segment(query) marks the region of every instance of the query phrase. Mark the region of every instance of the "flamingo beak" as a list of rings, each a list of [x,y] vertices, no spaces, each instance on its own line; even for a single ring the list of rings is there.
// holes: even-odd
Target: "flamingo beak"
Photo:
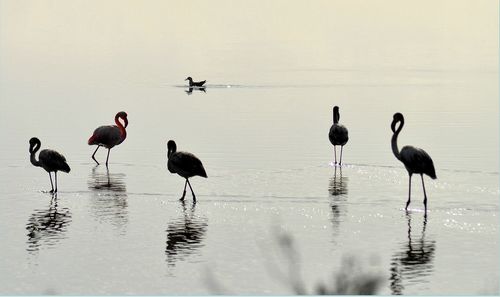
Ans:
[[[124,120],[125,126],[124,124],[125,129],[128,125],[128,120],[125,116]]]

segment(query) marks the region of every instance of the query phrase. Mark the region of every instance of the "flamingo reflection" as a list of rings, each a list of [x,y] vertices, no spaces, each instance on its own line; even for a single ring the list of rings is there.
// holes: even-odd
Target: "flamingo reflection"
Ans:
[[[128,206],[125,179],[125,174],[121,173],[110,173],[108,167],[100,168],[96,165],[92,170],[88,182],[88,187],[92,194],[91,207],[93,215],[100,221],[109,222],[116,227],[121,228],[127,224],[128,220]]]
[[[167,256],[167,261],[169,265],[173,266],[177,260],[184,260],[189,255],[194,253],[204,245],[202,242],[206,234],[208,225],[206,218],[200,217],[195,214],[196,203],[193,203],[189,211],[186,206],[186,202],[182,201],[181,205],[182,211],[182,216],[169,224],[166,231],[167,235],[166,248],[165,252]]]
[[[61,239],[65,238],[65,233],[71,221],[71,213],[69,209],[64,207],[58,207],[57,197],[57,193],[53,194],[48,209],[36,209],[29,219],[25,229],[28,230],[28,240],[27,242],[28,246],[27,250],[30,252],[37,252],[43,244],[44,245],[51,247],[57,244]]]
[[[436,245],[434,240],[425,239],[425,234],[427,222],[427,216],[424,216],[423,227],[421,235],[415,241],[411,234],[411,214],[406,215],[408,222],[408,241],[402,244],[400,251],[396,252],[392,258],[390,266],[390,287],[393,295],[402,295],[405,287],[424,282],[426,278],[430,278],[430,274],[433,272],[434,266],[433,262]]]
[[[346,210],[347,195],[348,191],[347,186],[348,178],[342,175],[342,169],[343,168],[339,167],[339,172],[337,175],[337,167],[335,167],[334,172],[334,176],[331,178],[328,189],[331,197],[330,204],[332,212],[332,224],[335,231],[337,231],[343,216],[345,216],[347,209]]]

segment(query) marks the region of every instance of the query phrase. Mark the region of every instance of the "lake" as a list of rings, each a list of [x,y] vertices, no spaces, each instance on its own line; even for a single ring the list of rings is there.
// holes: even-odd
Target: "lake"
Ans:
[[[339,273],[380,278],[377,294],[434,295],[495,295],[499,293],[499,201],[498,2],[492,1],[429,1],[406,3],[387,1],[250,2],[90,1],[5,1],[0,3],[0,133],[3,145],[0,160],[1,225],[0,293],[8,295],[195,295],[218,294],[269,295],[298,293],[293,284],[299,284],[309,294],[316,294],[320,284],[334,289]],[[425,178],[429,213],[424,217],[423,194],[420,177],[414,174],[409,212],[404,209],[408,193],[408,173],[391,151],[391,122],[395,111],[405,115],[405,124],[398,139],[399,147],[410,144],[424,149],[434,160],[438,179]],[[191,152],[201,159],[209,177],[189,179],[198,198],[194,205],[189,190],[184,204],[179,201],[185,180],[167,171],[166,142],[175,139],[178,150]],[[95,147],[86,144],[96,127],[112,124],[116,112],[128,112],[127,140],[111,150],[109,166],[95,164],[91,157]],[[29,163],[29,138],[40,137],[41,147],[54,149],[65,155],[72,172],[58,174],[59,194],[52,196],[46,171]],[[334,105],[340,106],[340,122],[349,129],[349,142],[344,146],[342,167],[333,165],[333,148],[328,139]],[[188,90],[186,76],[208,81],[205,90]],[[95,157],[104,163],[107,150],[99,149]]]

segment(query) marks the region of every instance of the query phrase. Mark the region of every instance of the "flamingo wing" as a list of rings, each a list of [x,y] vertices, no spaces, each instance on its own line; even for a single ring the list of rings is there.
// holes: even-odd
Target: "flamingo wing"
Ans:
[[[330,142],[334,145],[343,145],[347,143],[348,139],[348,132],[347,128],[342,125],[340,125],[334,124],[330,129],[329,134],[329,138]]]
[[[197,157],[190,153],[186,152],[176,152],[169,157],[168,164],[168,170],[173,173],[176,173],[180,175],[185,178],[197,175],[204,177],[207,177],[207,175],[201,161]]]
[[[413,173],[424,174],[428,175],[435,180],[436,177],[435,170],[433,162],[429,154],[428,154],[422,149],[411,146],[406,146],[402,148],[400,153],[401,159],[407,169]]]
[[[65,157],[61,154],[56,151],[48,149],[45,149],[40,152],[39,157],[40,162],[42,163],[42,167],[47,171],[63,171],[68,173],[70,172],[70,168],[66,161]]]
[[[108,126],[101,126],[96,129],[95,130],[92,136],[88,141],[89,145],[98,144],[96,145],[101,145],[107,148],[111,148],[121,143],[125,139],[123,139],[119,128],[115,125],[110,125]]]

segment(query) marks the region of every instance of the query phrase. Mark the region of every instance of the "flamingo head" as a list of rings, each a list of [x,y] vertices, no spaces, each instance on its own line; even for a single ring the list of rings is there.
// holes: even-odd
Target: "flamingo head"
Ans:
[[[168,156],[170,156],[171,153],[175,153],[176,151],[176,145],[175,141],[171,140],[170,139],[167,143]]]
[[[124,127],[125,129],[128,125],[127,113],[123,111],[117,113],[115,118],[117,119],[119,118],[123,119],[124,123]]]
[[[404,118],[402,114],[398,112],[393,115],[393,120],[391,124],[391,129],[393,132],[394,133],[398,132],[401,130],[404,123]],[[396,130],[396,126],[399,121],[400,124],[399,126]]]
[[[29,151],[31,154],[34,150],[35,146],[38,146],[39,147],[41,143],[39,139],[37,137],[33,137],[29,140],[30,148],[29,146]]]

